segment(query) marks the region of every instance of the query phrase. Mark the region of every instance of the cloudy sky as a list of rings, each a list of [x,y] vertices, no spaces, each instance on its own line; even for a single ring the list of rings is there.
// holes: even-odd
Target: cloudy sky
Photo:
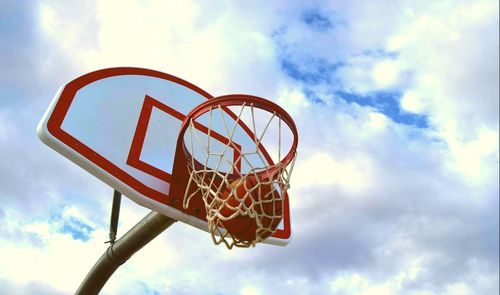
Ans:
[[[72,294],[105,248],[113,190],[43,144],[34,129],[59,86],[87,72],[112,66],[133,66],[151,68],[181,77],[214,94],[247,93],[266,97],[280,104],[294,116],[300,135],[299,154],[290,192],[292,211],[293,240],[286,248],[260,244],[250,249],[227,250],[222,246],[214,246],[207,233],[177,222],[119,269],[104,288],[102,294],[450,294],[499,294],[499,8],[496,0],[454,1],[185,1],[0,1],[0,294]],[[149,212],[126,198],[122,202],[119,234],[123,233]]]

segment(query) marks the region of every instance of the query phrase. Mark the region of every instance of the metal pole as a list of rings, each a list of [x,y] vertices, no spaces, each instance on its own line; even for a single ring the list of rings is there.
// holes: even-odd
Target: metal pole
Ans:
[[[113,201],[112,206],[112,210],[110,222],[110,228],[109,233],[110,241],[108,241],[112,244],[115,242],[117,234],[119,215],[121,200],[121,193],[116,190],[114,190]]]
[[[152,211],[124,235],[109,247],[96,263],[87,275],[76,292],[77,295],[97,294],[102,288],[118,267],[124,263],[136,252],[156,237],[176,221],[173,219]]]

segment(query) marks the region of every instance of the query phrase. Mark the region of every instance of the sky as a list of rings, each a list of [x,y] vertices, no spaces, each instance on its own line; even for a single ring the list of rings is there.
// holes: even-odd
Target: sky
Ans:
[[[290,195],[293,238],[287,247],[258,244],[255,248],[230,250],[213,244],[208,233],[177,222],[123,265],[106,284],[101,294],[361,294],[365,295],[396,294],[499,294],[499,3],[492,0],[458,1],[188,1],[10,1],[0,1],[0,294],[72,294],[106,247],[113,189],[43,144],[36,135],[36,125],[59,87],[89,71],[116,66],[134,66],[162,71],[185,79],[214,95],[245,93],[266,97],[282,106],[293,116],[300,135],[297,160],[291,181]],[[150,211],[124,197],[118,232],[119,237]]]

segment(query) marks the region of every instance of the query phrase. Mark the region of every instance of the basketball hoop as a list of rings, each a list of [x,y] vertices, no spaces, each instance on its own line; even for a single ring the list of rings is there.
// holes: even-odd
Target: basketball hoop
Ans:
[[[294,122],[284,110],[275,104],[262,98],[246,95],[230,95],[217,98],[195,85],[172,75],[149,69],[126,67],[118,67],[98,70],[76,78],[60,88],[37,126],[37,134],[44,143],[71,161],[115,189],[110,230],[110,247],[94,266],[78,289],[76,294],[93,294],[98,292],[116,269],[132,255],[176,220],[210,232],[215,244],[224,243],[228,248],[253,246],[260,242],[282,246],[286,246],[291,239],[290,207],[287,192],[296,155],[298,135]],[[136,203],[153,211],[115,243],[119,208],[122,193]],[[265,112],[269,118],[261,117]],[[289,137],[282,130],[289,131]],[[281,157],[282,148],[286,153]]]
[[[180,129],[174,166],[174,177],[181,175],[187,183],[182,204],[186,210],[193,199],[202,198],[205,207],[208,229],[215,244],[223,243],[229,248],[254,246],[274,233],[283,218],[283,202],[289,186],[290,178],[296,155],[298,136],[295,124],[287,112],[274,103],[262,98],[248,95],[228,95],[209,100],[199,105],[186,116]],[[277,161],[273,160],[271,155],[262,148],[262,141],[266,134],[271,137],[277,150]],[[283,125],[287,126],[291,137],[289,151],[281,158]],[[213,138],[218,131],[220,134],[217,149]],[[243,115],[251,127],[246,126],[242,119]],[[257,132],[256,124],[264,127]],[[267,114],[267,119],[263,121],[262,114]],[[247,140],[241,139],[242,134],[246,136]]]

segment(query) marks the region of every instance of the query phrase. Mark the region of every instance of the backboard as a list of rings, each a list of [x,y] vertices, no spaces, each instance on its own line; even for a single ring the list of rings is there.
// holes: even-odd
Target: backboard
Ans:
[[[205,101],[213,98],[209,93],[190,83],[168,74],[152,70],[126,67],[105,69],[89,73],[78,78],[61,87],[37,127],[38,135],[42,141],[67,158],[140,205],[203,230],[207,231],[207,223],[204,214],[197,214],[183,208],[182,201],[183,196],[170,194],[174,158],[180,126],[185,116],[194,108]],[[275,233],[263,242],[285,246],[291,239],[290,217],[288,195],[284,195],[283,218]],[[226,140],[219,134],[214,134],[214,142]]]

